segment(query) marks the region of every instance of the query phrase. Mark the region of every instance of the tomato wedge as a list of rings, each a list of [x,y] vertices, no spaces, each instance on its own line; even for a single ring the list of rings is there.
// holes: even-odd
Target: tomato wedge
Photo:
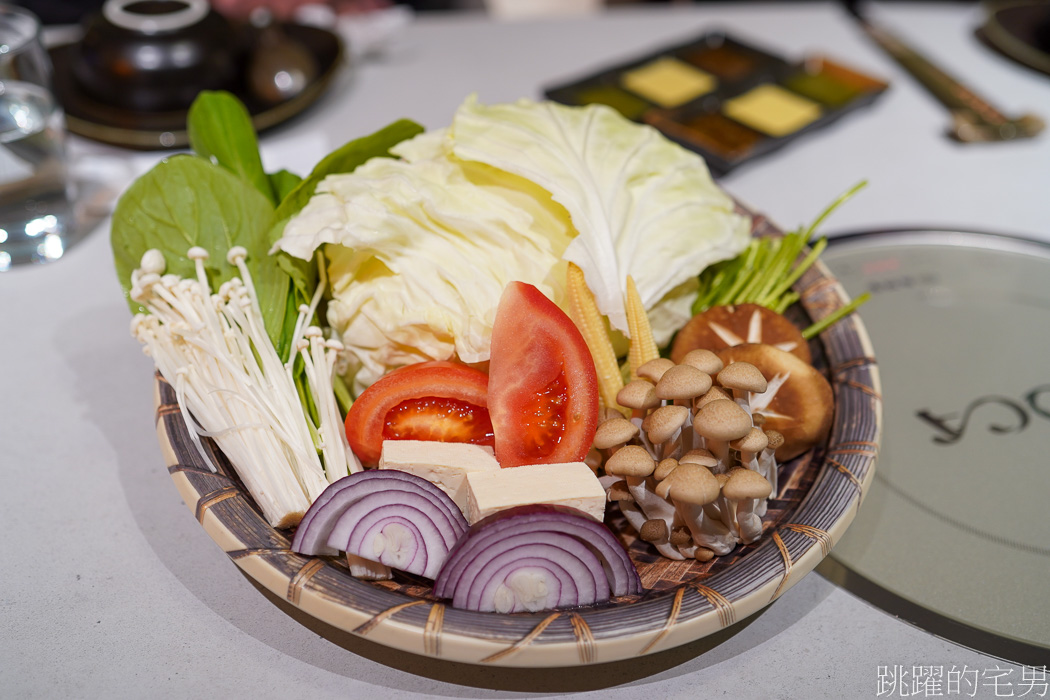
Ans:
[[[493,432],[487,408],[487,374],[458,362],[434,361],[415,364],[391,372],[365,390],[352,405],[345,422],[347,438],[353,451],[365,465],[373,465],[379,462],[383,439],[428,440],[493,445]]]
[[[489,379],[488,407],[495,436],[495,454],[502,468],[531,464],[582,461],[592,445],[598,418],[598,384],[593,360],[582,336],[570,318],[533,285],[514,281],[505,289],[498,306],[492,333]]]

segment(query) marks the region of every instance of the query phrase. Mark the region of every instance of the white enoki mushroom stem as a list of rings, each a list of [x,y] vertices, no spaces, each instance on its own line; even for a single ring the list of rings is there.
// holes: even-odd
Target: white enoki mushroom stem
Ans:
[[[301,350],[311,398],[322,425],[309,424],[291,373],[277,355],[267,334],[242,247],[232,247],[226,259],[238,268],[240,276],[224,284],[212,295],[204,266],[209,253],[196,246],[186,254],[195,264],[196,279],[180,279],[172,275],[161,276],[163,259],[157,250],[146,253],[141,268],[132,273],[134,298],[150,312],[150,316],[136,316],[131,329],[164,377],[172,384],[195,446],[211,469],[214,465],[198,439],[201,434],[215,439],[272,525],[283,528],[295,524],[311,503],[332,480],[361,468],[346,444],[331,384],[335,349],[317,331]],[[323,288],[319,288],[308,311],[311,318]],[[301,319],[296,328],[301,330],[307,321]]]

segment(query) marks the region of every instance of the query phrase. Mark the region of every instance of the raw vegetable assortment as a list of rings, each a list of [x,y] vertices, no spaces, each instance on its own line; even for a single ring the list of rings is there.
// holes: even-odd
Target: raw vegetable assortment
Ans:
[[[488,360],[495,308],[505,286],[512,281],[529,282],[564,309],[565,266],[572,263],[582,270],[600,311],[618,332],[628,332],[623,296],[627,275],[633,277],[661,345],[687,321],[699,291],[697,275],[710,264],[733,257],[748,246],[750,219],[735,212],[733,200],[715,185],[701,157],[670,142],[653,129],[632,124],[609,107],[572,108],[552,103],[526,101],[488,107],[470,98],[459,108],[449,128],[428,132],[391,149],[398,158],[375,158],[354,171],[325,178],[312,201],[286,226],[277,248],[305,261],[323,246],[330,263],[331,293],[327,319],[346,347],[344,371],[353,376],[358,391],[394,368],[423,360],[456,358],[469,364]]]
[[[115,211],[112,237],[117,270],[135,316],[132,329],[176,392],[191,433],[215,438],[273,527],[296,527],[292,549],[313,556],[345,554],[353,576],[390,579],[393,569],[435,580],[433,594],[471,610],[511,612],[590,605],[643,590],[623,543],[601,522],[607,502],[616,502],[639,537],[668,558],[707,560],[760,538],[767,499],[777,493],[778,466],[826,438],[834,406],[829,385],[809,363],[807,340],[842,314],[801,331],[780,314],[798,298],[791,288],[824,245],[802,255],[815,227],[851,190],[807,229],[777,239],[749,239],[750,221],[714,183],[701,158],[601,105],[580,108],[530,101],[487,106],[468,98],[447,129],[429,131],[403,120],[326,156],[308,177],[264,172],[247,112],[227,93],[203,93],[190,111],[188,128],[195,154],[167,158],[129,188]]]

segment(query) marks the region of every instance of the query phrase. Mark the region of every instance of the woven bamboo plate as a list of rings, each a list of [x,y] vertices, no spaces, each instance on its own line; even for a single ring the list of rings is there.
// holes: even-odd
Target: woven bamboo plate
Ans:
[[[873,477],[882,426],[879,378],[869,339],[859,318],[854,314],[829,328],[812,347],[816,364],[826,370],[835,392],[836,412],[828,443],[780,467],[780,493],[770,500],[761,540],[705,563],[670,561],[659,556],[647,543],[635,540],[617,512],[610,514],[608,524],[621,535],[641,575],[645,592],[640,596],[618,598],[605,605],[560,611],[503,615],[457,610],[432,596],[425,580],[402,578],[373,584],[354,579],[341,559],[299,555],[289,550],[291,532],[270,528],[224,457],[209,440],[207,446],[220,470],[213,474],[190,442],[172,388],[158,374],[155,394],[158,437],[169,471],[186,504],[210,536],[249,577],[313,617],[386,646],[445,660],[498,666],[555,667],[606,662],[647,655],[704,637],[747,617],[774,601],[826,557],[852,520]],[[821,318],[846,303],[846,294],[819,261],[797,283],[802,308],[810,318]],[[754,217],[755,235],[776,235],[780,232],[762,217]]]

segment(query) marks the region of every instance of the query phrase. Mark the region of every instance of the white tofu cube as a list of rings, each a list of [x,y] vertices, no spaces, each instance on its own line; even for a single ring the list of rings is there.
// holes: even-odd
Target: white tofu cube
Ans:
[[[588,466],[582,462],[528,465],[491,471],[476,471],[467,474],[467,520],[472,524],[496,512],[521,505],[534,504],[550,504],[574,508],[601,522],[604,518],[606,494],[598,479]]]
[[[491,448],[464,443],[454,443],[431,441],[387,440],[383,441],[379,469],[393,469],[413,474],[433,483],[445,492],[466,515],[467,503],[466,475],[470,473],[500,471],[499,465],[493,456]]]

